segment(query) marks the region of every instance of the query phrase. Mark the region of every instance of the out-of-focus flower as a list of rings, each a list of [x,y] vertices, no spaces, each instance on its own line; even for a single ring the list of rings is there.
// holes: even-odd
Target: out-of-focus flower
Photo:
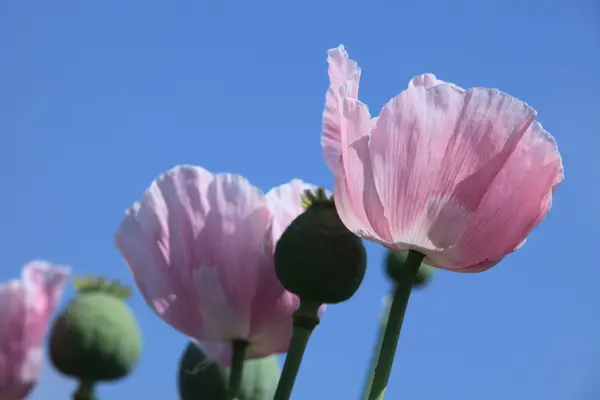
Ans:
[[[301,203],[303,191],[314,188],[297,180],[273,189],[265,195],[241,176],[232,174],[213,174],[201,167],[185,165],[175,168],[155,180],[139,202],[132,206],[116,232],[116,244],[133,273],[136,283],[149,305],[166,322],[186,335],[197,340],[207,355],[227,366],[231,361],[233,340],[247,341],[246,358],[251,359],[287,351],[292,333],[292,315],[298,306],[298,298],[285,290],[276,278],[273,257],[276,242],[289,223],[303,211]]]
[[[69,275],[69,269],[64,267],[56,267],[45,261],[32,261],[23,268],[21,280],[13,280],[9,282],[0,284],[0,400],[20,400],[26,397],[36,383],[41,372],[43,355],[43,342],[48,323],[60,301],[64,287]]]
[[[224,400],[228,399],[228,383],[232,368],[222,366],[207,357],[197,344],[191,341],[187,346],[180,360],[178,375],[178,386],[180,398],[184,400]],[[279,364],[276,356],[272,355],[264,358],[249,360],[244,362],[242,381],[238,400],[272,400],[281,374]]]
[[[431,265],[463,272],[478,272],[497,264],[501,259],[521,246],[532,229],[541,222],[550,209],[553,191],[563,179],[562,161],[555,141],[535,119],[537,113],[525,103],[496,89],[476,88],[465,90],[455,85],[441,81],[431,74],[423,74],[412,79],[408,88],[387,103],[377,118],[372,118],[366,105],[357,99],[360,71],[341,46],[329,51],[329,72],[331,85],[326,98],[322,143],[327,164],[335,175],[334,199],[341,218],[348,228],[363,238],[381,243],[394,251],[416,250],[426,255],[424,262]]]

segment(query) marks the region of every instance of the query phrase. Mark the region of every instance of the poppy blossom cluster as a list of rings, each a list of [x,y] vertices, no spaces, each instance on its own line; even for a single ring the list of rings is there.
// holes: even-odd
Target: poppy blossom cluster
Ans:
[[[536,119],[536,111],[524,102],[498,90],[479,87],[464,89],[428,73],[416,76],[374,116],[359,96],[361,70],[342,45],[328,51],[329,86],[326,92],[321,141],[325,163],[335,178],[334,195],[296,178],[265,193],[237,174],[211,172],[199,166],[180,165],[155,178],[140,200],[133,203],[115,232],[115,242],[147,304],[162,320],[191,339],[190,352],[210,359],[215,375],[227,370],[228,388],[219,379],[217,391],[228,399],[239,398],[244,360],[254,360],[251,369],[269,377],[267,385],[246,382],[246,392],[262,388],[265,398],[288,400],[309,335],[318,323],[323,304],[335,304],[349,299],[360,286],[365,272],[366,256],[361,238],[389,248],[388,273],[396,283],[383,321],[385,326],[380,347],[383,358],[375,357],[374,374],[365,398],[380,399],[387,383],[394,355],[411,286],[425,285],[431,266],[458,272],[485,272],[524,244],[529,233],[544,219],[552,204],[553,193],[563,179],[563,164],[555,141]],[[13,400],[25,398],[39,377],[42,357],[42,344],[46,326],[61,297],[68,270],[39,261],[24,266],[22,279],[0,285],[0,399]],[[125,376],[122,353],[128,353],[127,374],[136,362],[142,345],[136,323],[121,304],[118,321],[127,320],[133,351],[128,352],[120,330],[107,337],[106,342],[119,343],[108,367],[89,371],[87,350],[106,359],[105,345],[92,349],[84,340],[77,363],[68,345],[72,340],[57,336],[51,353],[75,377],[81,367],[89,376],[111,380]],[[87,287],[61,318],[63,332],[72,330],[72,309],[99,310],[113,317],[124,287],[106,285],[102,278],[93,290]],[[79,393],[92,396],[92,378],[81,379]],[[279,380],[279,369],[273,355],[290,351]],[[102,321],[89,328],[81,331],[105,331]],[[180,381],[190,383],[186,374]]]

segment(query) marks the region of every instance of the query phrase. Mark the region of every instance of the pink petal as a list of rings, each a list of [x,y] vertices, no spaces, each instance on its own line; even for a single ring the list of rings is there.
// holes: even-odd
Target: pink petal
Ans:
[[[305,211],[302,205],[302,198],[306,190],[314,191],[318,188],[313,185],[305,183],[297,178],[288,183],[274,188],[266,194],[266,198],[273,217],[273,227],[274,241],[278,240],[282,233],[293,220]]]
[[[425,252],[433,264],[450,268],[465,267],[499,257],[501,253],[481,253],[471,256],[462,246],[470,235],[468,230],[475,220],[487,221],[488,235],[505,234],[492,229],[497,219],[494,215],[513,218],[507,222],[519,226],[508,240],[512,243],[510,251],[523,240],[530,227],[545,213],[539,193],[555,184],[557,152],[545,146],[543,150],[526,145],[528,135],[533,143],[548,142],[547,137],[532,125],[536,113],[524,103],[496,90],[476,88],[465,92],[452,85],[443,84],[429,88],[413,86],[390,101],[384,108],[372,132],[371,147],[375,185],[382,201],[394,241],[399,249],[412,248]],[[495,203],[496,213],[480,213],[480,209],[487,199],[486,194],[502,189],[508,191],[503,204]],[[536,196],[525,214],[511,214],[505,210],[517,208],[516,204],[529,203],[531,194],[520,185],[538,182],[541,177],[544,183],[534,185]],[[514,157],[520,168],[527,166],[541,171],[536,175],[527,174],[519,181],[506,168]],[[500,181],[506,173],[507,179]],[[504,243],[500,246],[506,251]]]
[[[537,122],[533,122],[529,127],[511,155],[483,196],[476,212],[457,246],[444,252],[439,257],[448,258],[448,266],[454,260],[454,265],[465,266],[467,272],[472,271],[481,260],[497,260],[522,246],[524,239],[544,218],[551,206],[553,191],[563,179],[563,171],[562,162],[554,140]]]
[[[341,45],[336,48],[328,50],[328,57],[330,86],[327,92],[326,97],[325,110],[323,114],[323,127],[321,141],[322,146],[326,163],[334,175],[338,165],[341,149],[341,129],[340,125],[341,113],[339,101],[339,93],[341,88],[344,87],[345,95],[357,99],[361,71],[356,62],[350,59],[343,45]]]
[[[181,166],[158,178],[151,186],[140,203],[131,208],[116,234],[116,243],[132,271],[139,287],[150,306],[168,323],[185,334],[203,340],[221,339],[225,337],[244,338],[249,334],[250,305],[256,289],[255,281],[260,268],[262,243],[269,220],[269,213],[264,195],[241,176],[226,174],[214,175],[200,167]]]
[[[213,174],[199,167],[181,166],[158,178],[146,193],[141,203],[134,205],[117,231],[116,242],[133,273],[137,284],[148,303],[168,323],[185,334],[205,343],[207,354],[228,364],[231,353],[231,341],[236,339],[250,341],[246,358],[254,358],[287,350],[291,336],[292,314],[297,307],[297,298],[284,290],[276,278],[273,262],[274,244],[280,233],[275,237],[271,228],[285,229],[285,218],[291,220],[302,211],[300,193],[296,198],[293,193],[305,187],[300,181],[293,181],[290,187],[275,189],[268,198],[241,176],[228,174]],[[272,209],[278,209],[278,220],[272,213]]]
[[[434,74],[429,73],[425,73],[420,75],[413,77],[409,83],[409,88],[414,87],[423,87],[427,89],[440,85],[444,84],[449,85],[453,87],[457,90],[461,92],[465,91],[464,89],[452,83],[447,83],[443,81],[438,79]]]
[[[341,136],[342,144],[341,162],[336,174],[334,198],[338,214],[348,229],[361,236],[373,240],[383,242],[393,242],[392,236],[389,231],[389,223],[385,216],[382,204],[374,184],[371,159],[369,151],[369,133],[372,125],[372,121],[367,107],[358,100],[347,98],[343,100],[343,115]]]
[[[69,274],[69,268],[55,267],[45,261],[33,261],[24,267],[21,281],[15,280],[5,284],[0,284],[0,398],[8,400],[22,400],[33,387],[39,376],[42,367],[43,349],[42,344],[48,324],[61,299],[64,286]]]
[[[409,83],[409,87],[416,87],[418,86],[426,88],[430,88],[445,83],[445,82],[438,79],[434,74],[429,73],[425,73],[420,75],[413,77]]]

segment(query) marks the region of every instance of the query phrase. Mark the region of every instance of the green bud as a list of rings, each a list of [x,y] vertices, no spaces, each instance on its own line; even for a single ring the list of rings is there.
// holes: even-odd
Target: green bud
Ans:
[[[386,258],[386,271],[388,275],[392,280],[397,281],[403,279],[403,273],[408,254],[408,251],[404,252],[395,252],[389,251]],[[417,275],[413,283],[413,288],[420,288],[426,286],[431,281],[435,269],[427,264],[422,263],[419,268]]]
[[[307,197],[310,201],[305,212],[296,218],[288,227],[279,240],[275,252],[275,264],[277,277],[286,289],[304,299],[321,304],[332,304],[342,302],[348,299],[356,292],[363,280],[366,269],[366,252],[361,239],[348,230],[340,219],[332,199],[322,199],[323,190],[317,192],[317,196]]]
[[[196,344],[190,342],[183,353],[179,366],[178,379],[178,387],[181,400],[227,400],[227,391],[230,368],[221,366],[214,361],[208,358]],[[272,400],[280,377],[280,368],[276,356],[270,356],[265,358],[245,361],[240,392],[238,400]]]
[[[54,322],[50,333],[49,348],[51,362],[57,370],[66,375],[88,382],[111,381],[121,379],[130,373],[137,363],[141,350],[141,334],[134,316],[122,299],[128,295],[128,290],[116,282],[108,284],[103,277],[95,281],[88,279],[84,285],[81,280],[76,285],[79,289],[79,293],[67,306]]]

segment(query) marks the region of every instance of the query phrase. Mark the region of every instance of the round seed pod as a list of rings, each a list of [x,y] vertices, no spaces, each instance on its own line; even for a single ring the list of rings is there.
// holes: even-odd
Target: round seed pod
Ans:
[[[305,212],[296,218],[288,227],[279,240],[275,252],[275,266],[278,279],[287,290],[297,295],[302,299],[308,300],[321,304],[331,304],[343,302],[348,299],[356,292],[363,280],[366,270],[366,253],[362,240],[347,229],[338,216],[334,203],[330,200],[319,200],[312,203]]]
[[[408,252],[395,252],[389,251],[386,258],[386,271],[388,275],[392,280],[397,281],[403,278],[403,274],[408,256]],[[413,288],[421,288],[426,286],[432,279],[435,269],[427,264],[421,263],[413,284]]]
[[[227,400],[227,390],[230,368],[221,366],[207,357],[201,349],[191,341],[186,348],[180,360],[178,376],[178,387],[180,398],[184,400]],[[279,380],[280,372],[279,364],[275,355],[260,359],[247,360],[244,364],[241,387],[238,400],[272,400]]]
[[[55,368],[63,374],[87,382],[114,381],[126,376],[134,369],[140,354],[142,345],[141,334],[134,315],[118,294],[109,290],[98,290],[82,290],[55,320],[50,333],[49,346],[50,359]]]

